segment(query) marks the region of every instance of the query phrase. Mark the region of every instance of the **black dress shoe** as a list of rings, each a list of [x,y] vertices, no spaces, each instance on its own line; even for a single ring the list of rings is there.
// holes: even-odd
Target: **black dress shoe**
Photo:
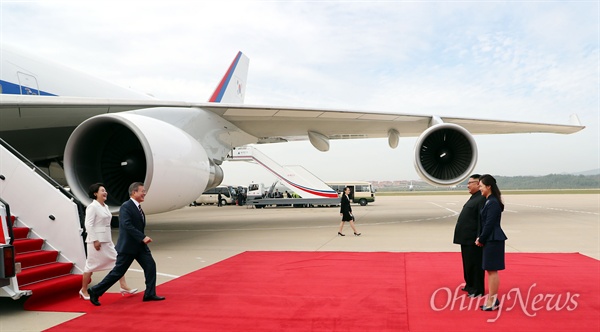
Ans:
[[[481,293],[471,293],[471,291],[468,295],[469,298],[474,298],[479,297],[484,295]]]
[[[99,301],[99,296],[91,289],[93,288],[88,288],[88,292],[90,300],[91,303],[96,306],[100,306],[101,304]]]
[[[340,232],[338,232],[338,235],[341,236],[345,236],[345,234],[343,234]]]
[[[165,297],[154,295],[152,296],[144,296],[143,300],[144,302],[149,301],[158,301],[165,300]]]

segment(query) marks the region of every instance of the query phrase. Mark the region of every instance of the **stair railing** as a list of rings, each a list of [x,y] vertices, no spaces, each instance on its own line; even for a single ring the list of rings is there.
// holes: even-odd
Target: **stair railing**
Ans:
[[[10,211],[10,205],[4,200],[0,197],[0,203],[4,204],[4,209],[6,213],[6,223],[8,234],[9,240],[7,244],[12,245],[14,240],[13,228],[12,221],[12,217]],[[3,177],[0,173],[0,180]]]
[[[31,161],[24,156],[15,149],[0,137],[0,144],[21,161],[29,167],[37,174],[49,183],[55,188],[72,201],[76,204],[79,216],[80,225],[83,230],[82,236],[82,240],[84,243],[84,247],[86,247],[85,240],[87,234],[85,230],[85,207],[81,201],[76,198],[72,193],[67,190],[54,179],[44,172]],[[4,176],[0,174],[0,180]],[[12,238],[12,226],[11,228],[11,240]]]

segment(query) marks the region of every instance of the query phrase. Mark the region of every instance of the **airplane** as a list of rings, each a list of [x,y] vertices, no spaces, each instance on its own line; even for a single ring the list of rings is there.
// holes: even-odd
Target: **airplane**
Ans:
[[[328,151],[330,140],[360,138],[387,138],[390,148],[396,148],[401,137],[418,137],[414,151],[414,165],[420,177],[434,186],[453,186],[467,178],[475,167],[478,155],[474,134],[539,133],[572,134],[584,129],[576,115],[572,115],[570,125],[423,115],[334,109],[244,105],[244,100],[249,64],[249,58],[239,51],[208,101],[204,103],[159,100],[148,95],[127,89],[20,51],[13,47],[1,45],[0,84],[0,137],[26,157],[39,165],[57,164],[64,168],[64,177],[73,194],[86,205],[92,201],[85,193],[90,184],[103,182],[110,194],[108,203],[114,213],[127,197],[127,186],[134,181],[144,182],[146,187],[145,210],[147,214],[165,212],[187,206],[206,190],[218,186],[223,178],[222,163],[233,148],[253,144],[308,140],[319,151]]]

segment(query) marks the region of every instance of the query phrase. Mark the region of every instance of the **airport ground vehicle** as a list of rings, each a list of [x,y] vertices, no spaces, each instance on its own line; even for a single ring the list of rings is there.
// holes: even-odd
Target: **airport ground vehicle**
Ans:
[[[362,207],[375,200],[375,192],[370,182],[360,181],[347,181],[345,182],[327,182],[326,184],[340,195],[346,186],[350,187],[351,192],[350,195],[351,202],[360,204]],[[253,183],[249,185],[248,196],[248,204],[258,207],[262,207],[266,205],[289,205],[290,200],[286,198],[269,197],[276,186],[277,182],[268,189],[261,184]],[[338,205],[340,201],[339,198],[310,198],[306,199],[300,198],[293,192],[293,205],[304,206],[331,205]]]
[[[247,198],[250,199],[262,198],[266,190],[264,185],[261,183],[262,184],[256,183],[252,183],[248,185],[247,196]]]
[[[237,196],[235,187],[222,185],[208,190],[203,193],[196,201],[192,203],[193,205],[212,204],[218,204],[218,194],[221,193],[221,205],[234,204]]]
[[[264,184],[252,183],[248,185],[247,195],[250,199],[263,198],[296,198],[301,197],[293,191],[287,188],[280,180],[276,180],[271,186],[265,186]],[[289,196],[287,195],[289,192]]]
[[[351,191],[350,196],[351,202],[361,204],[359,205],[364,206],[371,202],[375,202],[375,192],[371,184],[372,183],[361,181],[347,181],[345,182],[327,182],[327,186],[328,185],[339,194],[343,193],[344,188],[347,186],[349,187]]]

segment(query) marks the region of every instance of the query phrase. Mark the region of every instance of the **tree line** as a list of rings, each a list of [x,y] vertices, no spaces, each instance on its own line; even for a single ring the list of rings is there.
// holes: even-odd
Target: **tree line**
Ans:
[[[500,188],[507,189],[591,189],[596,189],[600,188],[600,175],[581,175],[559,174],[551,174],[543,176],[515,176],[511,177],[503,176],[499,176],[495,177]]]
[[[494,175],[501,190],[517,190],[540,189],[600,189],[600,174],[592,175],[553,174],[552,174],[542,176],[498,176]],[[421,180],[411,181],[412,187],[405,184],[396,184],[384,186],[376,186],[377,191],[383,192],[416,191],[444,191],[463,188],[466,188],[468,179],[454,187],[438,187],[432,186]]]

